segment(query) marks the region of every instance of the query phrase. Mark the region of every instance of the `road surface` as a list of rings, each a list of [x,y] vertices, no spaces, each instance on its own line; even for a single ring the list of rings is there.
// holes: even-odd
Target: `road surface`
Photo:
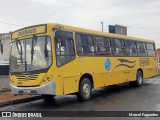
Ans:
[[[69,95],[59,96],[55,97],[55,101],[53,102],[47,102],[43,100],[43,99],[30,102],[12,105],[7,106],[3,107],[0,108],[1,111],[8,111],[6,110],[13,111],[27,111],[25,110],[34,111],[160,111],[160,76],[145,80],[142,87],[137,88],[133,88],[128,85],[129,84],[120,85],[116,87],[106,87],[94,90],[93,93],[92,98],[88,101],[84,102],[80,102],[75,95]],[[98,119],[106,120],[110,119],[117,120],[126,120],[124,119],[131,120],[141,120],[139,119],[147,120],[145,119],[150,120],[151,118],[127,118],[129,117],[122,118],[115,117],[113,118],[100,118]],[[46,118],[52,120],[54,119],[73,120],[77,119],[82,120],[95,120],[99,118],[88,117],[90,118],[72,118],[64,117],[62,118]],[[160,120],[160,116],[159,118],[152,118],[154,120]],[[9,118],[6,118],[8,119],[2,118],[5,120],[9,120]],[[39,118],[39,120],[43,119],[45,118]],[[16,118],[11,118],[14,119]]]

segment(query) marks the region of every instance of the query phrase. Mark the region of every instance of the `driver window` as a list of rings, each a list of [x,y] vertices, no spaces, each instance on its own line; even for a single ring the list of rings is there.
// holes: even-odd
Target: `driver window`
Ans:
[[[66,31],[58,30],[55,33],[55,40],[56,54],[57,62],[57,66],[61,66],[73,60],[74,59],[75,59],[74,47],[73,34],[74,33]]]

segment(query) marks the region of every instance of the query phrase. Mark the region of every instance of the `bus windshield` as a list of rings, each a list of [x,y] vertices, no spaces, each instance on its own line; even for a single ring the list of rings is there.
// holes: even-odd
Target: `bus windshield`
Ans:
[[[17,40],[11,44],[10,62],[10,71],[13,72],[23,72],[30,71],[39,70],[47,68],[49,68],[52,62],[51,49],[51,42],[50,37],[44,36],[40,36],[42,37],[35,37],[27,39]]]

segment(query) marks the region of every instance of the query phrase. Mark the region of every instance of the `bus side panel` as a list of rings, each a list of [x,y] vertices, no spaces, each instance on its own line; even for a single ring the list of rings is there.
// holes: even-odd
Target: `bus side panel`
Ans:
[[[91,76],[93,76],[94,88],[96,88],[100,87],[105,86],[104,79],[105,81],[107,79],[107,75],[103,73],[95,73]]]
[[[126,82],[130,79],[129,78],[133,79],[131,75],[131,71],[135,68],[129,68],[131,67],[135,67],[134,64],[136,63],[128,63],[134,61],[132,58],[132,60],[128,58],[122,57],[109,57],[111,58],[107,58],[110,60],[111,64],[111,68],[112,69],[108,70],[108,80],[106,81],[107,85],[110,85],[117,84]]]
[[[56,71],[59,69],[56,69],[56,68],[52,66],[47,73],[46,76],[49,76],[53,81],[54,83],[55,81],[56,89],[56,95],[63,95],[63,78],[62,78],[58,75]]]
[[[59,77],[58,79],[57,77],[55,81],[56,85],[56,95],[63,95],[63,79]]]
[[[156,76],[158,73],[158,62],[157,57],[150,57],[150,72],[151,70],[150,74],[151,72],[150,77]]]
[[[153,76],[157,75],[157,61],[156,57],[142,57],[144,58],[139,58],[139,68],[142,68],[143,71],[143,75],[144,79],[147,78],[153,77]]]
[[[125,80],[123,79],[122,78],[122,72],[120,71],[116,71],[112,72],[108,72],[108,80],[106,82],[107,85],[112,85],[121,83]]]
[[[77,67],[78,69],[77,70],[78,74],[84,75],[85,74],[90,74],[93,78],[94,89],[95,88],[96,88],[100,87],[105,86],[105,80],[107,80],[107,73],[105,69],[104,64],[105,58],[101,57],[78,57],[77,64],[78,62]]]
[[[130,71],[127,75],[127,76],[128,80],[127,78],[128,83],[130,81],[135,81],[136,79],[137,68],[135,66],[135,68],[130,70]]]
[[[77,77],[68,77],[70,78],[65,78],[63,79],[64,83],[64,94],[66,94],[78,92],[78,83],[79,83],[78,79],[74,79]]]
[[[140,60],[148,59],[148,57],[138,58],[140,57],[112,57],[114,58],[110,58],[112,63],[112,69],[109,73],[108,78],[109,76],[108,82],[109,80],[109,85],[121,83],[132,81],[136,80],[136,76],[137,72],[138,69],[142,69],[144,76],[144,78],[148,78],[151,77],[150,68],[150,64],[149,66],[145,60],[144,62],[146,63],[140,63]]]
[[[78,88],[78,82],[76,78],[77,74],[78,76],[77,72],[77,68],[78,70],[76,59],[73,60],[59,67],[56,67],[55,69],[55,73],[58,77],[59,75],[61,79],[62,84],[63,83],[62,87],[60,91],[63,91],[63,94],[67,94],[77,92]]]
[[[141,67],[143,71],[143,77],[144,79],[149,78],[150,78],[150,73],[151,75],[150,70],[150,69],[149,65],[148,66],[142,67]]]

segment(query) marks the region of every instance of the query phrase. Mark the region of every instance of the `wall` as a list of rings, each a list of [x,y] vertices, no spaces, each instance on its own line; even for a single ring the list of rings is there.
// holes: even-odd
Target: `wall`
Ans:
[[[9,56],[10,48],[11,34],[9,33],[2,33],[4,34],[0,34],[0,41],[2,45],[3,43],[3,55],[0,51],[0,75],[8,75],[9,73]]]

